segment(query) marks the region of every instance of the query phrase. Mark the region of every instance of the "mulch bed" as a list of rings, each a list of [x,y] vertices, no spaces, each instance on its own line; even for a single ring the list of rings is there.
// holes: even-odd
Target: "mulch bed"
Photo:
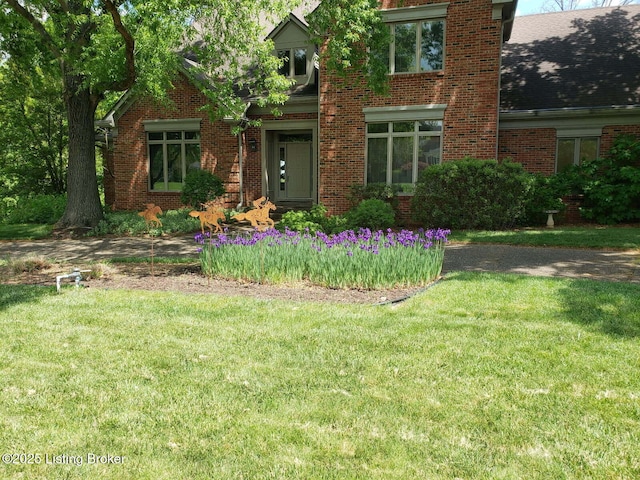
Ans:
[[[128,289],[154,291],[172,291],[188,294],[212,294],[224,296],[235,296],[292,301],[305,301],[356,304],[373,304],[397,301],[421,291],[423,287],[376,290],[342,289],[329,289],[306,283],[291,285],[275,285],[233,281],[213,278],[209,279],[201,273],[199,264],[155,264],[152,272],[150,264],[111,264],[104,266],[100,278],[93,278],[88,274],[83,274],[82,286],[86,288],[103,289]],[[72,266],[55,264],[35,271],[14,273],[7,267],[0,268],[0,274],[5,284],[22,285],[38,285],[56,288],[56,276],[71,273]],[[62,280],[62,287],[68,288],[74,284],[73,279]],[[83,270],[91,269],[90,265],[73,265]]]

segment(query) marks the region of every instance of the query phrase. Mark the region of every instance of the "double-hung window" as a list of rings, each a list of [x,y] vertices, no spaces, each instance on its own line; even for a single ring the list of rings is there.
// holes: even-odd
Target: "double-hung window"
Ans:
[[[420,174],[427,167],[441,162],[442,133],[442,109],[438,108],[429,111],[424,107],[406,107],[397,110],[384,108],[365,109],[366,127],[366,183],[382,183],[399,186],[403,192],[410,193]],[[424,114],[423,119],[410,119],[420,111]]]
[[[382,10],[383,18],[389,27],[392,40],[388,51],[383,53],[391,74],[406,73],[415,73],[442,70],[444,66],[445,20],[444,19],[448,4],[435,4],[416,7]]]
[[[590,161],[594,160],[598,157],[599,143],[599,137],[565,137],[563,138],[558,138],[557,149],[556,172],[561,172],[573,165],[578,165],[586,161]]]
[[[186,121],[165,121],[145,122],[145,127],[147,138],[149,165],[149,190],[159,192],[181,192],[185,176],[189,171],[200,168],[200,160],[201,156],[199,120],[195,121],[188,120]]]

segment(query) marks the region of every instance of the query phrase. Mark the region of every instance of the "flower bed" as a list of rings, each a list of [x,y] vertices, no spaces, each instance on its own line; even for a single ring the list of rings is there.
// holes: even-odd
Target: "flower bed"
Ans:
[[[287,230],[283,233],[272,229],[265,232],[256,232],[249,236],[223,234],[211,236],[197,234],[194,240],[203,246],[199,249],[202,272],[206,275],[232,279],[274,283],[306,281],[331,288],[356,288],[371,289],[427,285],[438,277],[441,273],[448,230],[427,230],[394,232],[390,230],[373,232],[368,229],[360,229],[357,233],[349,230],[334,235],[301,233]]]

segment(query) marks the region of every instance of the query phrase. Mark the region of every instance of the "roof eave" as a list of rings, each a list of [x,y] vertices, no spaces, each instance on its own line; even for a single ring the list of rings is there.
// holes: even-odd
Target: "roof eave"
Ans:
[[[597,107],[575,107],[525,110],[502,110],[499,115],[500,129],[538,128],[554,127],[560,124],[577,124],[626,125],[638,123],[640,115],[640,105],[613,105]]]

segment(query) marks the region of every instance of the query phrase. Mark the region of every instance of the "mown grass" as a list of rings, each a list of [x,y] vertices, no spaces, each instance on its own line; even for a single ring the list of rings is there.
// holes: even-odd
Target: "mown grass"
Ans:
[[[448,239],[453,242],[474,243],[495,243],[516,245],[562,247],[589,248],[636,249],[640,249],[640,227],[592,226],[580,226],[576,227],[563,227],[532,229],[522,229],[502,231],[453,231]]]
[[[637,478],[640,474],[640,286],[632,284],[470,273],[452,274],[422,294],[396,306],[360,306],[255,300],[250,298],[65,288],[60,296],[49,288],[0,286],[0,390],[0,445],[3,452],[77,455],[98,454],[125,455],[125,465],[0,465],[0,478],[48,479],[373,478],[487,479],[500,478]]]
[[[47,238],[51,235],[53,227],[52,225],[40,224],[0,224],[0,240],[35,240]]]

